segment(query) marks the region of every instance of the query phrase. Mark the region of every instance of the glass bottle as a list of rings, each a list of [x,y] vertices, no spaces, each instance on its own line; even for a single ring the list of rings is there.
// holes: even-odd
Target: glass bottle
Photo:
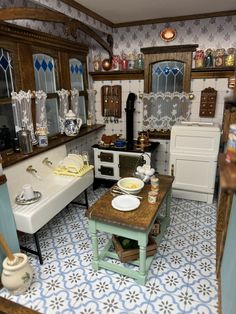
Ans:
[[[197,50],[195,53],[194,59],[195,61],[195,68],[200,68],[204,66],[204,51],[202,50]]]
[[[235,48],[230,48],[227,50],[227,54],[225,58],[225,66],[234,66],[235,58]]]
[[[205,67],[212,67],[213,65],[213,61],[212,48],[211,50],[210,48],[206,50],[205,54],[205,58],[204,62],[205,61],[204,63]]]

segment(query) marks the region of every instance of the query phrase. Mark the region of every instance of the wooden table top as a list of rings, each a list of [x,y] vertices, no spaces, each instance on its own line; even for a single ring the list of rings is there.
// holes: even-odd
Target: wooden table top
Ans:
[[[86,216],[90,219],[99,221],[120,226],[128,227],[132,229],[142,230],[146,230],[150,227],[153,222],[157,212],[161,205],[167,193],[171,188],[174,177],[162,175],[158,175],[160,184],[160,188],[158,196],[158,200],[156,204],[152,204],[148,203],[148,191],[150,191],[151,187],[150,185],[145,185],[141,192],[137,195],[144,197],[140,201],[140,205],[137,209],[130,211],[125,212],[114,209],[111,204],[112,200],[114,197],[109,190],[94,204],[87,210]]]

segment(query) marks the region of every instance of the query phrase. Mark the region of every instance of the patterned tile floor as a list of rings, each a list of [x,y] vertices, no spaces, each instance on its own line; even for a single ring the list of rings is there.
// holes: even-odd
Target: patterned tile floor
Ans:
[[[44,265],[40,265],[36,257],[29,255],[30,262],[34,269],[34,276],[32,284],[25,294],[20,296],[10,296],[5,289],[0,290],[0,295],[4,297],[45,314],[61,313],[66,314],[102,314],[106,313],[119,314],[172,314],[185,313],[198,314],[217,313],[217,283],[215,275],[215,238],[216,204],[209,205],[205,203],[173,198],[171,206],[171,224],[163,239],[150,269],[146,286],[140,286],[133,279],[104,270],[93,271],[91,267],[92,254],[90,237],[88,231],[88,220],[84,216],[85,209],[77,205],[70,205],[40,230],[40,241],[43,253]],[[100,188],[94,191],[89,190],[89,199],[91,205],[106,189]],[[23,244],[33,248],[32,237],[28,235],[23,238]],[[109,235],[99,234],[99,245],[103,246]]]

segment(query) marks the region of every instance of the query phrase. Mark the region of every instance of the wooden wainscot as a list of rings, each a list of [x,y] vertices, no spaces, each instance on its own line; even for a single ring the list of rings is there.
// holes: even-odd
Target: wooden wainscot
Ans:
[[[139,248],[128,249],[124,249],[120,241],[120,237],[113,235],[112,237],[112,241],[116,252],[121,262],[125,263],[131,261],[137,260],[139,257]],[[147,247],[146,255],[148,256],[152,256],[156,254],[157,250],[157,245],[153,237],[149,235],[149,239]]]

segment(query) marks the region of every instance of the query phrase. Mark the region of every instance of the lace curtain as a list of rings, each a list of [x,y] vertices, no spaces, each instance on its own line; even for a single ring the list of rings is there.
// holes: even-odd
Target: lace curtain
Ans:
[[[69,92],[68,90],[60,89],[62,90],[58,90],[57,93],[59,96],[59,126],[61,134],[63,134],[64,130],[64,124],[65,116],[69,109],[69,105],[68,100]]]
[[[70,91],[71,93],[71,108],[74,114],[78,117],[79,117],[79,93],[78,89],[75,88]]]
[[[143,130],[146,131],[148,130],[153,131],[157,130],[158,131],[162,130],[166,131],[171,129],[174,124],[179,121],[187,120],[190,115],[191,104],[187,93],[182,93],[176,92],[172,93],[168,92],[163,93],[159,92],[155,93],[144,94],[143,101],[144,108],[143,115]]]
[[[96,90],[89,89],[87,90],[88,96],[88,119],[87,123],[88,125],[92,125],[95,124],[95,102]]]
[[[31,102],[32,95],[31,91],[25,92],[21,90],[19,93],[13,92],[11,93],[12,99],[12,106],[15,129],[16,133],[22,129],[24,127],[31,132],[31,136],[33,145],[37,144],[37,141],[35,137],[33,123],[32,119]]]
[[[43,127],[47,129],[47,119],[46,106],[46,102],[47,94],[43,91],[36,91],[35,94],[36,112],[36,129],[39,128]]]

